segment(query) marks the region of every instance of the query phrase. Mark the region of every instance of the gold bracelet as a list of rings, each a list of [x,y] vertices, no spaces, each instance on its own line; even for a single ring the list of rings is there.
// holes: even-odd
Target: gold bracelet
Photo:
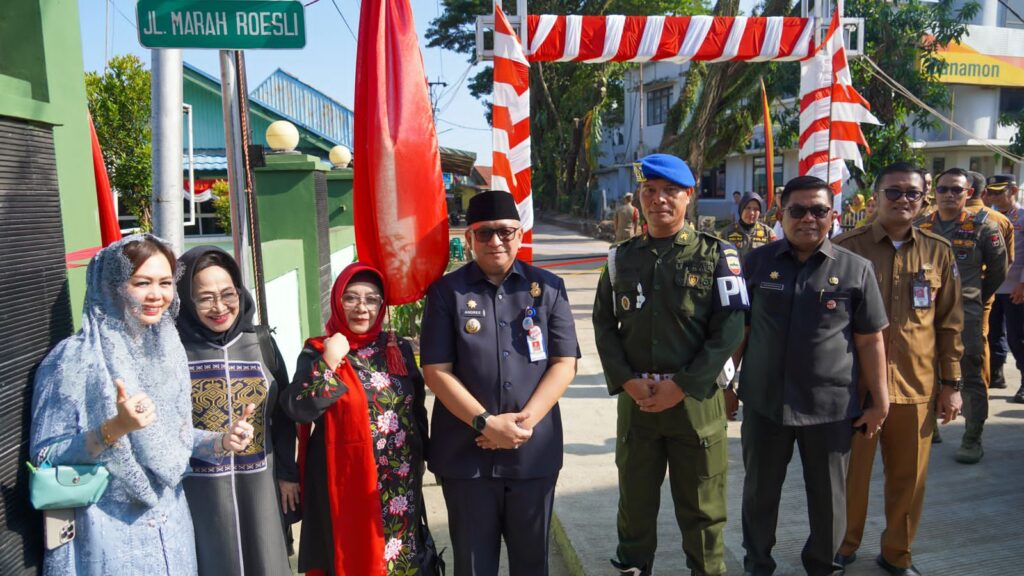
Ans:
[[[107,429],[108,422],[104,421],[100,427],[100,432],[104,443],[107,447],[111,447],[114,445],[115,441],[111,439],[109,432]]]

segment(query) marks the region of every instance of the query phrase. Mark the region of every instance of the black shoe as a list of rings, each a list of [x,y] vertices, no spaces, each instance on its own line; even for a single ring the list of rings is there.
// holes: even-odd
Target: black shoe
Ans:
[[[902,568],[892,565],[885,560],[883,556],[879,554],[876,559],[876,563],[888,573],[894,576],[921,576],[921,573],[913,565],[908,568]]]
[[[621,563],[614,559],[610,559],[610,561],[613,566],[621,575],[628,576],[651,576],[651,571],[645,567],[634,567]]]
[[[845,568],[847,566],[851,564],[856,561],[857,557],[856,552],[852,552],[848,555],[844,555],[840,553],[837,553],[834,558],[834,563],[839,565]]]
[[[1022,385],[1015,395],[1010,399],[1010,402],[1021,404],[1024,404],[1024,385]]]
[[[1002,365],[998,368],[992,368],[991,372],[989,389],[1007,389],[1007,384],[1003,372]]]

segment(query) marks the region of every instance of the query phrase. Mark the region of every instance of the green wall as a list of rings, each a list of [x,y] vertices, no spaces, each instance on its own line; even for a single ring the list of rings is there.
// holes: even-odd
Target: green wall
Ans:
[[[4,0],[0,17],[0,115],[24,119],[53,125],[54,142],[62,210],[66,253],[97,246],[100,242],[96,196],[92,167],[77,0]],[[68,270],[71,303],[76,327],[79,323],[85,288],[85,267]]]

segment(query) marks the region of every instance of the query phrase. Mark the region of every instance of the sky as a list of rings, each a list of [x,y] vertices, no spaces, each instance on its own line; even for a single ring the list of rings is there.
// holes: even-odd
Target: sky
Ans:
[[[247,84],[251,91],[279,67],[286,70],[349,108],[353,108],[356,48],[354,35],[358,33],[359,0],[319,0],[305,9],[306,47],[300,50],[246,50]],[[447,90],[440,100],[437,128],[440,145],[476,152],[478,164],[491,165],[491,131],[485,119],[485,106],[469,94],[465,83],[480,68],[470,65],[465,55],[436,48],[426,48],[425,35],[431,21],[441,10],[440,0],[410,0],[428,80],[448,82],[448,88],[435,88],[438,92]],[[150,52],[138,43],[135,15],[136,0],[78,0],[85,71],[100,71],[109,57],[129,53],[138,55],[149,68]],[[183,50],[183,60],[219,78],[219,60],[217,50]],[[456,86],[468,69],[466,80]],[[351,29],[351,33],[340,15],[339,9]],[[313,0],[302,0],[305,5]]]
[[[302,50],[246,50],[248,85],[252,90],[279,67],[285,70],[346,106],[353,108],[356,52],[355,35],[358,31],[359,0],[302,0],[305,5],[306,45]],[[425,35],[431,20],[441,13],[441,0],[411,0],[426,73],[429,80],[446,82],[449,86],[436,89],[443,92],[440,100],[437,127],[440,145],[475,152],[478,164],[491,165],[491,130],[485,121],[485,106],[469,94],[465,81],[490,64],[471,65],[464,55],[436,48],[426,48]],[[78,0],[82,36],[84,67],[86,71],[100,71],[111,56],[129,53],[137,55],[149,66],[151,52],[138,44],[135,14],[136,0]],[[218,78],[219,63],[217,50],[184,50],[183,60]],[[748,13],[755,0],[741,0],[741,10]]]

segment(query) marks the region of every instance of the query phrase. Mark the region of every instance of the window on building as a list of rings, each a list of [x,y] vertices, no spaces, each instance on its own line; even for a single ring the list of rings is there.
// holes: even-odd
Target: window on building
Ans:
[[[946,161],[945,157],[939,157],[932,158],[931,172],[934,179],[940,174],[945,171],[946,167]]]
[[[725,165],[724,163],[713,169],[704,171],[698,185],[700,189],[699,192],[701,198],[725,198]]]
[[[671,99],[672,87],[666,87],[648,92],[646,106],[646,122],[648,126],[663,124],[666,122]]]
[[[1004,87],[1000,89],[1000,104],[999,108],[1000,114],[1011,113],[1016,113],[1024,110],[1024,88],[1012,88]]]
[[[755,156],[753,163],[753,191],[764,197],[767,193],[766,156]],[[773,159],[773,171],[774,185],[779,186],[784,185],[783,166],[783,158],[777,155]]]

